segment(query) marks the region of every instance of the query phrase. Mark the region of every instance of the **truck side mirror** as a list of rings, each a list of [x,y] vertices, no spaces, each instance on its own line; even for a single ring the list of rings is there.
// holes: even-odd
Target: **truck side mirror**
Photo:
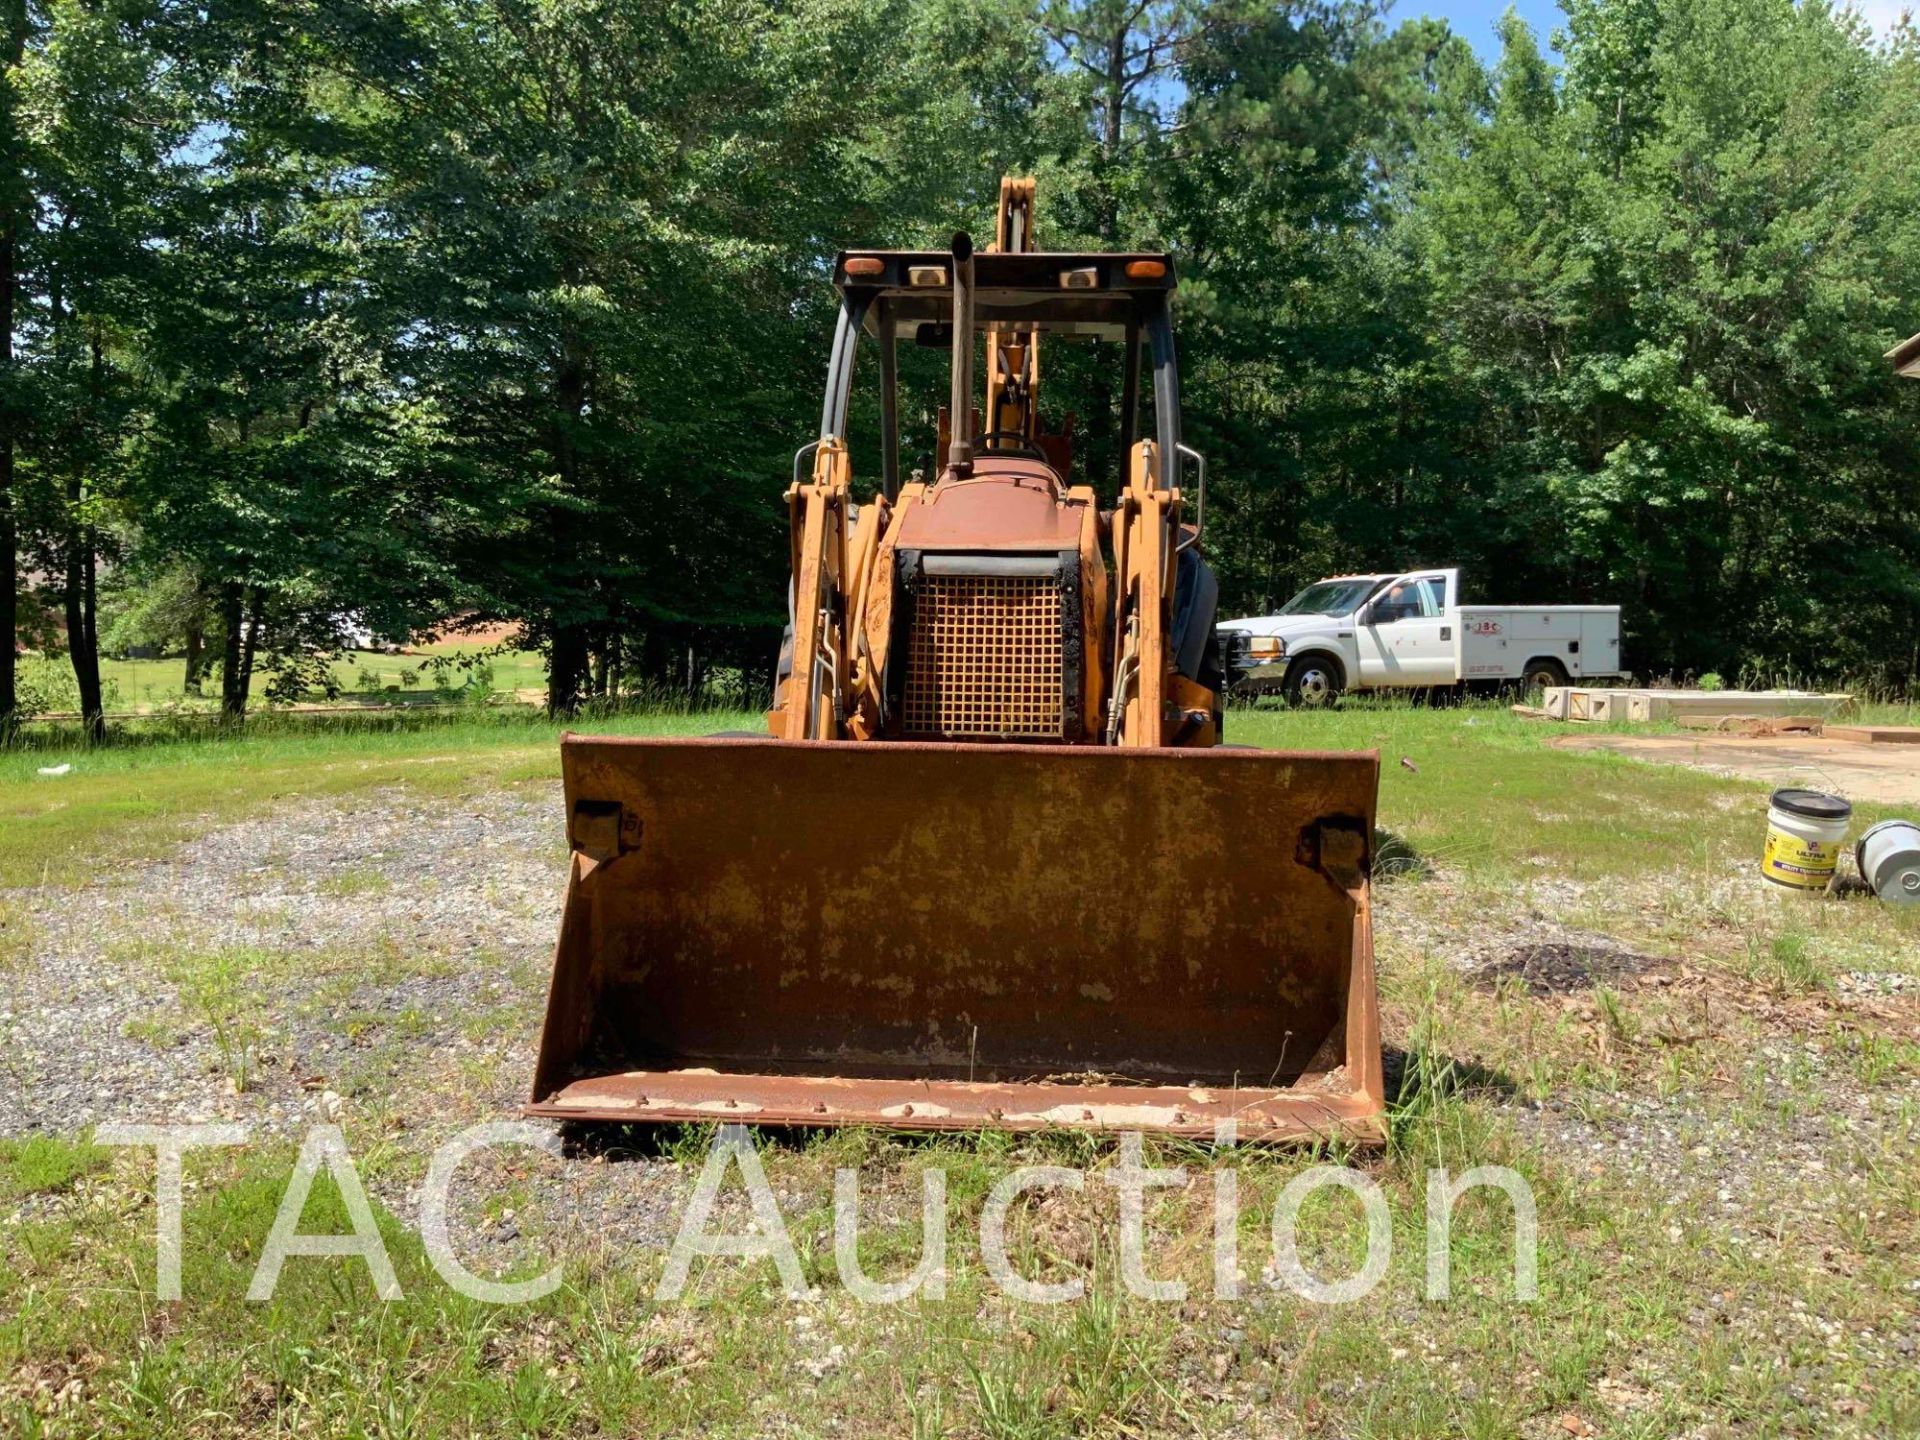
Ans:
[[[1361,626],[1370,626],[1375,623],[1374,610],[1373,604],[1369,602],[1361,607],[1355,616],[1355,623]]]

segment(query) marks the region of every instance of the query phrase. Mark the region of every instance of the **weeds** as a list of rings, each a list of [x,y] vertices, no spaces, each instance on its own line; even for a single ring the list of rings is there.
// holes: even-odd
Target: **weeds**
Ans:
[[[1813,953],[1810,936],[1798,931],[1787,931],[1770,937],[1750,935],[1745,938],[1748,959],[1747,972],[1749,978],[1767,986],[1777,994],[1790,995],[1832,990],[1834,982],[1830,969]]]
[[[947,1434],[944,1391],[937,1386],[924,1386],[914,1381],[900,1380],[900,1398],[908,1419],[908,1440],[940,1440]]]
[[[983,1369],[969,1356],[963,1360],[972,1389],[976,1418],[981,1432],[991,1440],[1042,1440],[1059,1432],[1053,1424],[1045,1402],[1045,1379],[1035,1379],[1016,1353],[997,1360],[991,1369]]]
[[[1899,1040],[1877,1032],[1864,1031],[1856,1033],[1852,1055],[1856,1073],[1863,1087],[1877,1087],[1894,1075],[1904,1072],[1920,1072],[1920,1043]]]
[[[391,888],[392,882],[382,871],[368,867],[351,867],[327,873],[319,881],[316,888],[321,894],[344,899],[360,896],[383,893]]]
[[[1637,1024],[1625,1008],[1620,996],[1612,989],[1604,985],[1596,988],[1595,995],[1596,1007],[1613,1038],[1623,1042],[1631,1042],[1638,1030]]]
[[[1458,1123],[1455,1112],[1458,1090],[1456,1063],[1438,1054],[1432,1046],[1431,1019],[1422,1022],[1423,1033],[1418,1036],[1409,1050],[1400,1090],[1389,1111],[1389,1151],[1407,1163],[1445,1163],[1446,1142]]]
[[[204,1022],[211,1032],[221,1068],[236,1093],[244,1093],[250,1088],[266,1032],[260,1022],[263,1006],[255,985],[256,973],[272,961],[252,950],[238,949],[180,956],[168,967],[167,975],[178,987],[187,1012]]]
[[[185,1043],[189,1036],[189,1023],[180,1016],[157,1014],[134,1017],[123,1024],[120,1033],[126,1038],[134,1040],[157,1050],[171,1050]]]

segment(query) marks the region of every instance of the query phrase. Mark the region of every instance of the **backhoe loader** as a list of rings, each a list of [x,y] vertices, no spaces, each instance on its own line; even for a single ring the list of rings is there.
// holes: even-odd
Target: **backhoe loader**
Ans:
[[[994,243],[977,252],[964,232],[946,250],[842,252],[832,267],[840,302],[818,435],[796,454],[788,504],[791,618],[765,737],[562,739],[571,872],[529,1113],[575,1120],[880,1126],[902,1129],[1126,1129],[1208,1137],[1229,1120],[1241,1140],[1382,1139],[1383,1083],[1368,899],[1378,756],[1225,747],[1213,576],[1203,559],[1206,462],[1183,438],[1171,308],[1175,266],[1167,253],[1047,253],[1034,248],[1034,182],[1003,180]],[[1041,340],[1100,341],[1118,362],[1121,474],[1076,478],[1072,424],[1049,431],[1039,412]],[[937,471],[902,482],[900,341],[951,350],[949,399],[937,420]],[[880,473],[857,501],[847,424],[857,352],[877,354]]]

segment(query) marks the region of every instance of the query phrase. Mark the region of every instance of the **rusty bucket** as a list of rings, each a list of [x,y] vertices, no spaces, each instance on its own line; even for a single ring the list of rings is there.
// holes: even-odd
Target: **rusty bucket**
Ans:
[[[1374,754],[567,736],[561,746],[572,864],[529,1114],[582,1120],[880,1126],[920,1129],[1134,1129],[1205,1137],[1232,1118],[1242,1139],[1382,1138],[1383,1090],[1367,884],[1379,764]]]

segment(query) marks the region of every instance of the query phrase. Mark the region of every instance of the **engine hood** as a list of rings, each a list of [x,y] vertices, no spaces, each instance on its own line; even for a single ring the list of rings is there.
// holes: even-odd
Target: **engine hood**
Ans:
[[[1217,628],[1223,631],[1242,632],[1252,635],[1287,639],[1325,632],[1340,627],[1351,628],[1351,616],[1337,617],[1314,614],[1254,617],[1222,622]]]
[[[966,478],[945,477],[905,514],[896,547],[903,550],[950,551],[1058,551],[1078,548],[1085,506],[1065,499],[1055,473],[1045,463],[1020,457],[984,456],[977,458],[974,474]]]

